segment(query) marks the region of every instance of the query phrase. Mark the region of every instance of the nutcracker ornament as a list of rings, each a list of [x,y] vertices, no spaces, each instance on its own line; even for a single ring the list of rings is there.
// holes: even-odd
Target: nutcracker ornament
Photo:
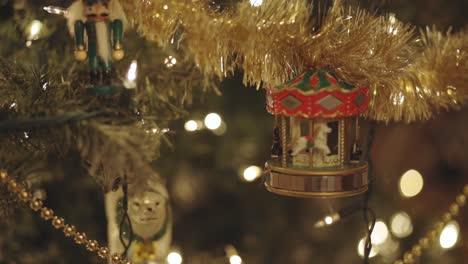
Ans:
[[[112,85],[113,61],[117,61],[122,60],[124,56],[123,43],[123,34],[127,24],[127,20],[124,12],[118,0],[77,0],[69,7],[67,17],[69,30],[75,41],[75,49],[74,56],[77,61],[88,61],[90,82],[94,91],[105,90],[117,90]]]
[[[158,179],[153,179],[148,181],[144,189],[137,189],[129,185],[128,190],[128,214],[130,221],[130,225],[125,222],[121,226],[123,215],[123,194],[122,189],[106,194],[106,211],[108,222],[108,237],[110,250],[113,255],[115,253],[122,254],[125,250],[121,237],[128,246],[126,257],[136,264],[163,263],[169,251],[172,237],[172,219],[168,193],[166,188],[162,182]]]
[[[367,87],[356,87],[341,81],[328,68],[318,70],[308,70],[290,81],[275,88],[267,89],[267,111],[275,116],[274,142],[271,155],[271,159],[266,166],[270,173],[266,176],[265,185],[269,191],[282,195],[301,197],[343,197],[362,193],[367,190],[368,180],[368,164],[360,159],[361,150],[359,142],[359,114],[367,108],[369,103],[368,91]]]

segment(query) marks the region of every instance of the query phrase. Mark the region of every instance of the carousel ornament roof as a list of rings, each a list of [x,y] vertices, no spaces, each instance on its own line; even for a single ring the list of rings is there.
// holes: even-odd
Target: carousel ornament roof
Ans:
[[[293,117],[314,118],[338,118],[356,116],[366,110],[369,104],[368,88],[364,87],[356,87],[341,81],[328,69],[323,69],[319,70],[308,70],[289,81],[272,89],[267,89],[267,109],[269,113],[276,115],[281,115]]]

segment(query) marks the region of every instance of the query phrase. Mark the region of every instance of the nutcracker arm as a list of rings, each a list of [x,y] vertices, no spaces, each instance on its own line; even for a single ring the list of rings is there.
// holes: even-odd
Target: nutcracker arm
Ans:
[[[125,54],[125,53],[122,46],[123,32],[123,25],[122,20],[117,19],[113,21],[112,22],[111,26],[113,33],[113,49],[112,56],[114,60],[119,61],[123,59]]]
[[[74,25],[75,33],[75,44],[77,48],[83,50],[85,46],[84,39],[84,35],[85,25],[83,21],[79,20],[77,21],[76,21]]]
[[[121,20],[119,19],[117,19],[112,22],[113,40],[113,48],[114,50],[118,50],[122,49],[123,31],[123,24]]]
[[[85,61],[87,57],[87,53],[85,47],[84,37],[85,25],[83,21],[77,20],[74,25],[75,33],[75,45],[76,47],[74,52],[74,56],[77,61]]]

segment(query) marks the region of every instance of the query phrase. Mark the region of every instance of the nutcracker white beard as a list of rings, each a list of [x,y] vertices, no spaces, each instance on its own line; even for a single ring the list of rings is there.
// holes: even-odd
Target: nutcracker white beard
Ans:
[[[111,60],[112,55],[111,52],[111,47],[110,40],[109,38],[110,34],[107,23],[102,21],[98,22],[96,22],[96,32],[98,52],[98,56],[107,64],[109,64]]]

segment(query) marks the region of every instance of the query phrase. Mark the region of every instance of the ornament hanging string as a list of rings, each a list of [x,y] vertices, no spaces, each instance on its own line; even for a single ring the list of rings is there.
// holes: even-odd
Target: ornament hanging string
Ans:
[[[369,122],[370,127],[368,135],[366,150],[367,151],[366,155],[366,159],[368,163],[368,175],[369,179],[368,190],[364,195],[363,206],[363,212],[367,230],[367,234],[365,242],[364,253],[364,264],[369,264],[369,258],[372,248],[372,241],[371,236],[375,226],[376,220],[376,216],[374,211],[369,206],[369,201],[372,194],[374,181],[373,180],[373,165],[371,157],[371,150],[373,143],[375,135],[376,130],[376,126],[375,122]]]
[[[131,220],[128,213],[128,186],[127,175],[124,175],[124,181],[122,185],[123,194],[123,198],[122,217],[119,224],[119,237],[120,241],[124,247],[124,251],[121,255],[126,256],[129,249],[133,240],[134,235]],[[128,235],[128,240],[126,243],[125,239],[125,235],[126,237]],[[128,228],[128,230],[124,229],[125,224]],[[126,230],[130,234],[124,234]]]

